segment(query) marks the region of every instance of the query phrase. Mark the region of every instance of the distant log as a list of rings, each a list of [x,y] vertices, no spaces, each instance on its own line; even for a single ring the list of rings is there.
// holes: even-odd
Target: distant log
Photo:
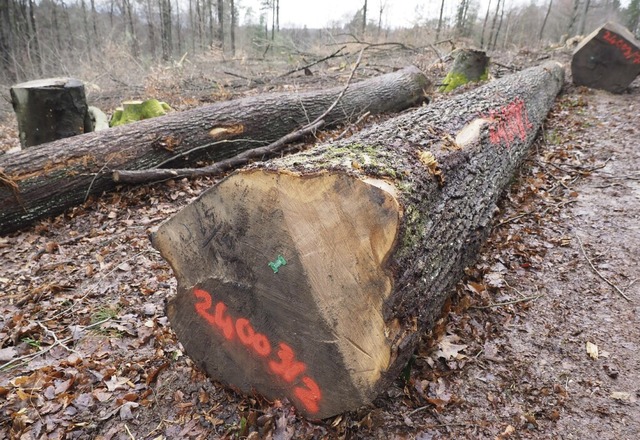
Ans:
[[[112,170],[145,169],[166,165],[193,164],[204,157],[214,160],[229,158],[245,150],[268,144],[299,128],[323,113],[345,87],[341,86],[329,90],[299,93],[285,93],[264,95],[215,104],[183,112],[178,112],[52,143],[27,151],[0,156],[0,234],[10,232],[41,218],[62,213],[67,208],[80,204],[90,195],[98,195],[114,189],[116,184],[112,179]],[[324,119],[327,126],[348,121],[367,111],[374,113],[399,111],[422,101],[430,81],[415,67],[408,68],[350,85],[340,102]]]
[[[93,131],[85,95],[84,85],[81,81],[71,78],[50,78],[22,83],[11,87],[10,93],[14,110],[18,121],[19,135],[21,146],[25,148]]]
[[[441,92],[449,92],[469,82],[475,82],[488,79],[488,72],[489,58],[484,51],[472,49],[459,49],[456,53],[453,65],[447,75],[442,81],[442,85],[439,90]]]
[[[640,44],[629,30],[616,23],[606,23],[588,36],[580,43],[574,52],[571,65],[572,76],[574,84],[593,88],[606,90],[613,93],[623,93],[640,73]]]
[[[174,331],[193,360],[216,379],[249,393],[257,391],[271,398],[288,397],[303,414],[322,419],[369,403],[390,384],[405,366],[424,331],[433,325],[464,268],[474,260],[487,232],[499,198],[531,145],[563,82],[563,67],[552,62],[489,83],[475,90],[402,115],[345,140],[234,172],[158,228],[152,236],[153,244],[170,263],[178,280],[178,294],[169,300],[167,312]]]

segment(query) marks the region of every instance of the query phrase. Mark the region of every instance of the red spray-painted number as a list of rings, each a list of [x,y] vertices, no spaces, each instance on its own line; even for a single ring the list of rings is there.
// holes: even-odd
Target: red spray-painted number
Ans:
[[[319,409],[322,393],[316,382],[307,375],[301,376],[307,369],[306,364],[297,360],[294,350],[286,343],[280,342],[274,358],[268,355],[273,354],[272,346],[266,335],[258,333],[253,327],[248,319],[244,318],[234,319],[228,312],[227,306],[222,302],[217,302],[214,307],[214,313],[209,312],[213,304],[211,294],[201,289],[193,289],[194,296],[200,301],[195,303],[195,309],[198,314],[229,341],[237,341],[253,353],[262,358],[267,358],[268,369],[287,383],[302,383],[300,385],[293,387],[293,393],[303,405],[310,414],[316,413]]]
[[[516,99],[509,104],[496,110],[490,110],[488,118],[494,122],[489,127],[490,142],[493,144],[499,144],[504,142],[508,149],[515,139],[519,138],[523,141],[525,140],[528,132],[533,126],[528,119],[528,114],[524,102],[520,99]]]
[[[635,49],[624,39],[613,33],[609,31],[605,31],[603,35],[603,39],[610,44],[615,47],[619,49],[623,56],[628,60],[632,61],[633,64],[640,64],[640,51]]]

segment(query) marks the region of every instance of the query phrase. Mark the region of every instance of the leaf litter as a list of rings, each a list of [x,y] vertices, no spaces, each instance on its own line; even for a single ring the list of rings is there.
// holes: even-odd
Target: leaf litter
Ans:
[[[258,396],[242,396],[209,380],[183,352],[164,315],[164,301],[176,287],[170,269],[145,238],[149,229],[180,209],[213,183],[212,179],[180,180],[123,191],[85,204],[24,231],[0,239],[3,272],[0,278],[0,361],[5,366],[0,373],[0,436],[15,438],[127,439],[132,438],[417,438],[422,439],[579,437],[586,431],[599,438],[632,438],[640,431],[638,319],[638,226],[628,219],[640,217],[640,203],[637,172],[640,162],[635,146],[640,139],[637,106],[640,89],[636,83],[629,95],[616,96],[569,86],[553,108],[539,142],[500,207],[492,233],[476,265],[470,267],[434,329],[422,339],[408,373],[368,407],[319,422],[302,419],[286,399],[269,402]],[[575,238],[577,229],[593,266],[634,301],[630,305],[591,270]],[[585,356],[586,343],[598,340],[611,352]]]

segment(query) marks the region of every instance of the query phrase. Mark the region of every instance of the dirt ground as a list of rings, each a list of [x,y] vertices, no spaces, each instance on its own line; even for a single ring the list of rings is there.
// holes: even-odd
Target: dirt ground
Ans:
[[[567,83],[519,175],[500,206],[491,235],[476,265],[468,270],[436,328],[424,337],[406,374],[370,406],[323,421],[303,420],[286,400],[268,402],[258,396],[243,396],[209,381],[183,352],[163,312],[165,299],[176,289],[171,271],[147,240],[147,232],[213,184],[211,179],[173,181],[132,189],[126,188],[0,240],[0,438],[135,439],[230,438],[461,439],[635,439],[640,437],[640,226],[640,81],[635,82],[628,93],[617,95],[575,87]],[[15,142],[11,124],[5,121],[4,143]]]

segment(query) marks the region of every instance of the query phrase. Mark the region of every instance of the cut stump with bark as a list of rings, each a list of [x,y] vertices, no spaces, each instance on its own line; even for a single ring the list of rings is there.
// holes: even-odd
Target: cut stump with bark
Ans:
[[[499,198],[531,145],[563,82],[563,66],[552,62],[489,83],[471,92],[404,114],[340,142],[317,146],[309,151],[251,166],[230,175],[159,227],[152,235],[153,244],[172,266],[178,282],[177,294],[168,301],[167,314],[188,355],[212,377],[247,393],[258,391],[269,398],[287,397],[303,414],[322,419],[367,404],[388,387],[406,365],[420,337],[432,326],[465,267],[473,261],[486,235]]]
[[[21,147],[25,148],[93,131],[86,100],[84,85],[81,81],[71,78],[49,78],[17,84],[11,87],[10,92],[13,108],[17,118]]]
[[[453,65],[449,72],[442,82],[439,92],[449,92],[469,82],[476,82],[488,79],[488,67],[490,59],[484,51],[473,49],[459,49],[456,53]]]
[[[164,166],[193,165],[205,156],[216,161],[232,157],[244,151],[269,144],[305,125],[326,111],[345,88],[341,86],[332,89],[299,93],[268,94],[210,105],[183,112],[175,112],[162,116],[50,143],[35,149],[0,156],[0,234],[16,230],[38,219],[62,213],[68,208],[82,203],[91,195],[98,195],[116,188],[112,175],[114,170],[141,170]],[[341,100],[324,119],[326,126],[347,122],[366,112],[377,113],[399,111],[423,101],[430,82],[416,67],[411,67],[349,85]]]
[[[586,37],[575,50],[572,58],[571,69],[574,84],[605,90],[614,93],[623,93],[640,73],[640,44],[629,30],[616,23],[606,23]]]

